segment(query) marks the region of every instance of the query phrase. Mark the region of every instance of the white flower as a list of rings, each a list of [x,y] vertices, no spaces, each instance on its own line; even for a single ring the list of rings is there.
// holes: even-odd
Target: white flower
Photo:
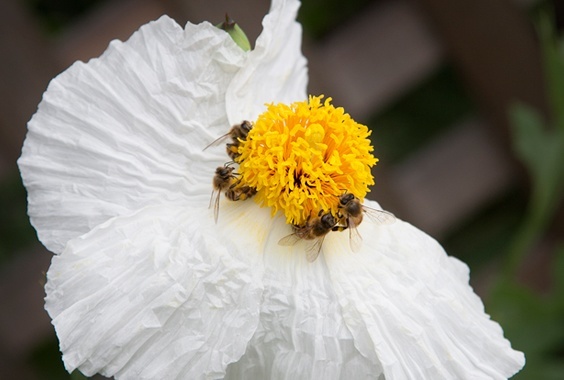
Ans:
[[[404,221],[381,227],[367,218],[357,229],[364,239],[360,252],[351,253],[348,233],[330,232],[324,241],[322,255],[312,263],[306,262],[304,242],[288,247],[277,243],[292,231],[281,212],[272,217],[270,210],[250,201],[221,201],[219,222],[214,224],[213,211],[208,208],[214,170],[229,160],[222,149],[201,149],[241,120],[256,120],[268,103],[306,101],[306,62],[300,52],[301,28],[295,21],[298,1],[275,0],[254,50],[244,53],[224,32],[209,24],[188,24],[184,30],[167,16],[144,26],[125,43],[114,41],[100,58],[75,64],[52,81],[31,121],[19,165],[29,196],[29,215],[44,245],[56,254],[48,273],[46,307],[55,327],[66,368],[90,375],[98,373],[122,379],[369,379],[493,379],[510,377],[524,365],[524,354],[512,350],[499,325],[491,320],[468,284],[468,268],[455,258],[448,257],[437,242]],[[379,209],[373,201],[364,204]]]

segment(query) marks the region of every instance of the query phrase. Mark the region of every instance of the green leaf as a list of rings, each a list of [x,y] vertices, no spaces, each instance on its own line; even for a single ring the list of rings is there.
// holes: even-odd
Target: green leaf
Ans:
[[[510,118],[513,129],[513,143],[515,151],[527,168],[532,182],[532,193],[528,208],[528,215],[523,222],[510,247],[504,272],[506,276],[513,276],[526,252],[546,227],[562,200],[562,194],[564,187],[564,60],[561,54],[562,50],[556,37],[552,23],[547,15],[543,14],[539,19],[538,25],[543,57],[543,62],[549,98],[553,109],[553,122],[549,125],[545,124],[537,111],[523,104],[516,104],[510,110]]]
[[[530,173],[539,172],[542,168],[542,153],[545,141],[543,134],[544,124],[538,112],[534,109],[522,103],[518,103],[511,108],[510,113],[510,117],[512,122],[514,147],[520,158],[527,166]]]
[[[533,181],[532,207],[537,213],[536,217],[542,220],[546,219],[556,207],[560,197],[564,181],[564,134],[564,129],[548,130],[537,112],[530,107],[522,104],[518,104],[511,108],[510,116],[512,121],[514,147],[518,156],[527,167]]]

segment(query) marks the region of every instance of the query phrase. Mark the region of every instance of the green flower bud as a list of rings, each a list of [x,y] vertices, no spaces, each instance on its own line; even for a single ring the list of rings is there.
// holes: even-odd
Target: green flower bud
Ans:
[[[243,30],[239,27],[237,23],[233,20],[226,14],[225,21],[215,26],[227,32],[238,46],[245,51],[250,51],[251,47],[250,43],[246,35]]]

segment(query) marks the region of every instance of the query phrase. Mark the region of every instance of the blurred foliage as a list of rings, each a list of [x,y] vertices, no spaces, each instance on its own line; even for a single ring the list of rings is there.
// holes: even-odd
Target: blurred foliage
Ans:
[[[461,259],[471,268],[474,274],[482,270],[487,270],[491,263],[501,257],[514,236],[525,213],[523,206],[527,199],[526,194],[518,189],[511,189],[507,193],[501,194],[498,198],[493,200],[475,215],[471,216],[467,221],[459,226],[445,238],[441,242],[447,252]],[[477,279],[471,275],[471,282]]]
[[[57,339],[54,335],[52,338],[35,347],[35,349],[31,354],[29,360],[30,364],[37,374],[41,374],[41,380],[56,380],[70,378],[70,376],[64,368],[60,352],[59,352]]]
[[[430,142],[436,137],[473,112],[475,108],[471,100],[458,79],[451,65],[446,64],[437,70],[407,94],[381,112],[376,115],[369,121],[368,126],[375,131],[372,135],[376,155],[387,163],[391,164],[402,161],[409,155]]]
[[[4,178],[0,185],[0,215],[0,265],[11,258],[17,251],[21,250],[36,240],[36,235],[34,230],[31,226],[26,213],[26,193],[18,173],[14,173],[14,175]]]
[[[315,39],[321,39],[344,22],[357,13],[363,10],[368,4],[378,2],[374,0],[351,0],[347,1],[337,0],[307,0],[302,2],[298,19],[302,24],[305,31],[308,36]]]
[[[531,192],[527,212],[507,252],[507,259],[503,271],[487,301],[489,311],[494,319],[500,322],[514,347],[525,352],[527,363],[523,371],[516,375],[513,379],[530,379],[549,380],[564,379],[564,243],[560,240],[553,254],[552,277],[552,289],[548,294],[540,296],[517,282],[516,276],[525,256],[539,239],[546,233],[546,229],[562,202],[562,192],[564,184],[564,51],[562,43],[558,41],[548,16],[542,15],[539,20],[539,33],[543,54],[544,69],[552,108],[552,119],[545,122],[537,111],[523,104],[515,104],[510,113],[513,129],[513,140],[515,152],[527,169],[531,183]]]
[[[69,374],[64,367],[64,366],[59,348],[57,337],[53,331],[52,336],[36,346],[27,359],[27,362],[34,372],[38,379],[45,380],[83,380],[87,379],[96,380],[103,380],[108,378],[100,375],[96,375],[92,377],[85,377],[80,371],[76,370]]]
[[[27,5],[37,18],[44,29],[49,34],[56,34],[74,21],[80,16],[95,7],[108,0],[26,0]]]
[[[507,279],[501,280],[495,287],[487,301],[487,310],[503,327],[505,335],[511,342],[513,347],[525,353],[527,362],[523,370],[512,378],[516,380],[526,379],[533,380],[560,380],[564,378],[564,249],[560,249],[556,256],[553,268],[553,288],[549,294],[541,296],[515,281]]]

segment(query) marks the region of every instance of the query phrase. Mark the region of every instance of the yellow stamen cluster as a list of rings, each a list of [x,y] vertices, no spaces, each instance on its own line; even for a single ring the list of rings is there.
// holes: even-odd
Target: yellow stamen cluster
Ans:
[[[243,184],[256,188],[257,192],[255,199],[261,205],[271,207],[273,215],[280,210],[284,213],[288,223],[295,225],[304,225],[310,217],[316,215],[322,210],[337,215],[339,196],[345,193],[352,193],[362,201],[374,182],[370,169],[378,161],[371,153],[373,149],[368,138],[370,133],[367,127],[355,122],[342,108],[331,105],[331,97],[322,102],[323,96],[316,97],[310,96],[309,101],[297,102],[289,105],[283,104],[270,104],[265,112],[259,116],[245,140],[241,140],[238,149],[239,155],[236,160],[240,166],[238,170]]]

